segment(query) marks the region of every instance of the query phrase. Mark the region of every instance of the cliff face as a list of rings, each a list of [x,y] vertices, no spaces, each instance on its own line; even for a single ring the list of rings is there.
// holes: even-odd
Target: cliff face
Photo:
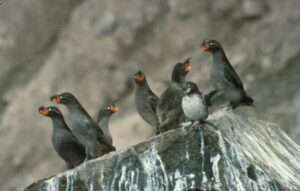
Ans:
[[[73,92],[92,115],[96,115],[99,106],[112,99],[122,98],[120,102],[121,112],[112,118],[111,124],[115,147],[122,149],[148,139],[150,133],[144,122],[137,114],[134,108],[133,98],[130,93],[133,88],[125,82],[139,69],[144,70],[154,91],[159,94],[165,89],[164,82],[170,79],[170,73],[174,64],[188,57],[192,57],[193,70],[188,78],[196,82],[204,93],[210,90],[208,76],[209,56],[198,49],[203,38],[213,38],[222,42],[230,60],[240,75],[249,94],[254,97],[257,110],[262,118],[275,122],[297,142],[300,143],[300,74],[300,0],[144,0],[1,0],[0,9],[0,170],[0,190],[9,191],[18,191],[37,179],[61,172],[65,165],[57,156],[52,147],[50,139],[51,123],[38,115],[37,108],[41,105],[47,105],[51,94],[66,91]]]
[[[228,191],[295,191],[300,190],[300,147],[293,142],[286,134],[273,124],[253,118],[235,114],[230,111],[221,110],[213,114],[210,119],[210,124],[198,125],[184,124],[184,128],[176,129],[120,152],[110,154],[82,165],[75,169],[36,183],[24,190],[29,191],[101,191],[137,191],[141,190],[150,191],[156,190],[165,191],[180,191],[197,188],[201,190]]]

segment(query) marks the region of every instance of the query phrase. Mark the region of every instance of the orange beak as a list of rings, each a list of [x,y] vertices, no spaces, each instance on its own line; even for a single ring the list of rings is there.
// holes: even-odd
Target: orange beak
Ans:
[[[38,109],[38,110],[40,114],[44,116],[48,116],[49,112],[50,111],[46,110],[48,109],[42,106]]]
[[[207,43],[203,42],[201,45],[201,50],[205,52],[208,52],[209,50],[209,45],[208,47]]]
[[[185,64],[185,72],[188,73],[192,70],[192,65],[190,63],[186,63],[188,64]]]
[[[136,75],[135,78],[135,80],[140,82],[144,81],[145,77],[146,76],[140,75]]]
[[[56,96],[52,96],[50,99],[51,102],[55,102],[57,104],[61,104],[61,100],[60,96],[54,95]]]
[[[119,112],[120,108],[119,110],[119,107],[115,106],[111,106],[111,111],[114,113]]]
[[[207,47],[202,47],[202,49],[201,47],[202,51],[207,52],[209,52],[209,48]]]

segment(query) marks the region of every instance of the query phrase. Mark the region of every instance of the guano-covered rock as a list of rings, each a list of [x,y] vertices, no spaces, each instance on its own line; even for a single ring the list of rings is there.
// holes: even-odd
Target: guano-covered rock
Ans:
[[[194,189],[210,191],[300,191],[300,147],[296,144],[282,131],[274,124],[251,117],[224,110],[220,110],[211,115],[208,124],[202,125],[185,123],[182,128],[170,131],[123,151],[113,153],[86,163],[73,170],[62,173],[44,180],[39,181],[26,188],[25,191],[143,191],[181,191]]]

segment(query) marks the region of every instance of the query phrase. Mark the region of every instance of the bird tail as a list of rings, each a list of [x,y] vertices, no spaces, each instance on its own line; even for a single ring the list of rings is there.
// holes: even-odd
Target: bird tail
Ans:
[[[212,91],[205,95],[204,98],[208,106],[211,106],[212,104],[212,99],[218,92],[218,90],[212,90]]]
[[[254,102],[253,98],[249,97],[251,96],[246,95],[244,98],[243,103],[246,105],[250,106],[254,106]]]

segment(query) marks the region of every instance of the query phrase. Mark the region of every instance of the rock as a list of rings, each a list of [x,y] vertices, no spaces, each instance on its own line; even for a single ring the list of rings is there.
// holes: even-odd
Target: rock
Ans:
[[[188,190],[212,190],[217,191],[226,190],[230,191],[237,190],[267,190],[271,191],[300,190],[299,174],[300,166],[300,147],[293,142],[287,135],[274,124],[251,117],[236,114],[230,111],[221,110],[216,112],[210,117],[209,124],[201,125],[190,125],[170,131],[125,150],[110,154],[86,163],[74,169],[35,183],[28,187],[24,191],[42,191],[62,190],[71,191],[103,190],[107,191],[143,190],[179,191]]]
[[[0,104],[4,106],[13,100],[15,91],[31,80],[34,75],[43,64],[43,62],[47,57],[51,49],[56,42],[59,34],[68,21],[71,11],[83,0],[54,0],[50,2],[46,0],[29,0],[25,1],[11,0],[7,1],[3,0],[0,6],[0,60],[1,64],[0,77],[0,89],[1,93]],[[0,107],[1,112],[5,107]]]

